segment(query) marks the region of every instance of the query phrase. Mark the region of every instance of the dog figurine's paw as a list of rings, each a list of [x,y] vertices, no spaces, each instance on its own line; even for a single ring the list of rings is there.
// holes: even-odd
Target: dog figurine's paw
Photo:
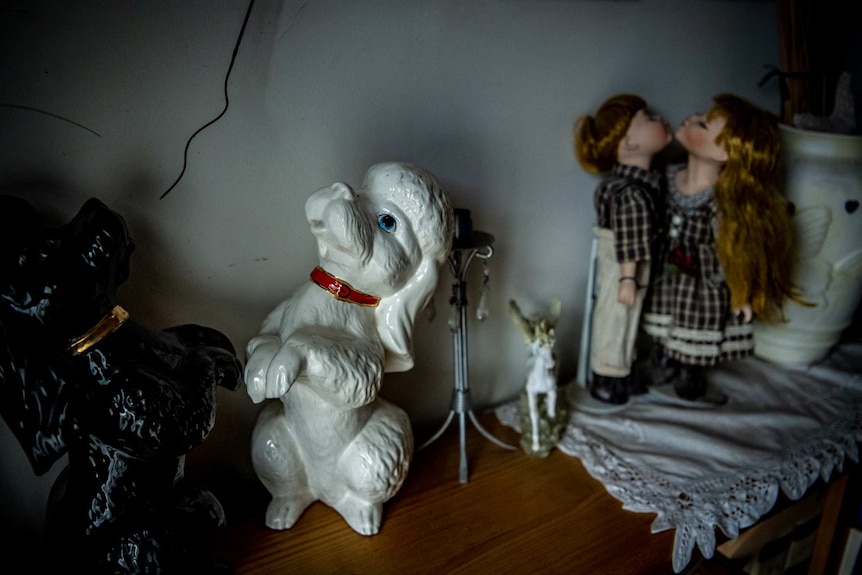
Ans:
[[[359,533],[366,536],[377,534],[380,528],[382,519],[382,502],[371,502],[358,498],[348,492],[343,499],[334,505],[335,508],[353,529]]]
[[[247,353],[248,359],[245,371],[245,376],[247,392],[254,403],[259,403],[266,399],[277,399],[285,395],[296,380],[300,372],[305,366],[306,359],[297,347],[290,345],[281,345],[280,340],[277,336],[264,335],[253,338],[247,346]]]

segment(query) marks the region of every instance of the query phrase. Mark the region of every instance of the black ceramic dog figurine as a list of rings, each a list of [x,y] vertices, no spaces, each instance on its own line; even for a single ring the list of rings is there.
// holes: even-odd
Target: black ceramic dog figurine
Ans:
[[[140,325],[115,303],[117,288],[129,275],[129,258],[135,247],[122,217],[94,198],[87,201],[72,221],[60,227],[47,227],[28,201],[0,196],[0,412],[26,452],[36,474],[41,475],[68,452],[68,463],[51,489],[45,527],[46,556],[56,557],[56,568],[87,573],[211,573],[229,570],[217,561],[215,548],[225,514],[215,495],[184,480],[184,455],[205,440],[215,423],[216,386],[236,390],[241,383],[242,367],[228,338],[216,330],[192,324],[159,331]]]

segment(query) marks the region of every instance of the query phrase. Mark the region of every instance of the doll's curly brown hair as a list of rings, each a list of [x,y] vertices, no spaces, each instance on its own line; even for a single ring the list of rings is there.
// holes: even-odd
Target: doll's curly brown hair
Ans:
[[[584,115],[577,120],[574,127],[575,150],[578,161],[585,171],[593,173],[609,172],[617,158],[618,145],[625,135],[635,115],[639,111],[647,108],[647,102],[639,96],[631,94],[619,94],[605,101],[594,116]]]
[[[776,116],[731,93],[714,96],[714,105],[707,114],[708,119],[723,117],[726,123],[716,142],[724,146],[728,158],[714,187],[719,215],[717,250],[731,294],[731,308],[737,308],[748,301],[757,316],[766,322],[783,318],[783,305],[788,298],[800,302],[792,282],[794,254],[791,220],[788,203],[778,190],[780,162],[780,140]]]

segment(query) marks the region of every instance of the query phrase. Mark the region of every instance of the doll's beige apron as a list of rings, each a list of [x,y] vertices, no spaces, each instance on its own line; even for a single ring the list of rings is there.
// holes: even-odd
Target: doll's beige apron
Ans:
[[[624,377],[630,374],[635,358],[635,344],[638,331],[639,321],[649,279],[650,261],[638,262],[636,275],[638,287],[633,305],[629,307],[617,302],[620,272],[615,253],[615,238],[612,230],[594,226],[593,232],[597,240],[596,300],[593,314],[591,353],[591,370],[597,374],[612,377]]]

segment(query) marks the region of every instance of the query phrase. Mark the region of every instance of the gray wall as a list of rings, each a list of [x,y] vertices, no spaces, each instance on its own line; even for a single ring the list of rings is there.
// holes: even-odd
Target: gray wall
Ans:
[[[778,113],[778,86],[757,87],[766,64],[777,65],[779,49],[775,3],[767,1],[693,0],[500,0],[256,1],[230,80],[230,107],[222,119],[192,139],[186,175],[164,200],[158,199],[180,174],[187,138],[222,111],[224,78],[247,6],[244,0],[169,1],[4,1],[0,14],[0,103],[32,107],[68,118],[99,134],[28,109],[0,108],[0,192],[23,195],[58,222],[71,217],[87,197],[97,196],[124,216],[137,243],[130,280],[121,288],[121,303],[139,320],[157,328],[193,321],[221,329],[241,351],[265,315],[306,278],[317,257],[303,214],[303,202],[312,191],[338,180],[358,185],[368,166],[382,160],[409,160],[430,169],[443,182],[455,206],[471,209],[475,228],[496,236],[491,271],[491,316],[484,322],[469,320],[470,382],[476,407],[488,407],[517,396],[523,384],[527,348],[505,311],[511,297],[528,313],[545,310],[551,295],[563,300],[557,340],[563,380],[571,380],[576,368],[593,213],[591,196],[597,180],[580,169],[572,154],[572,122],[618,91],[640,93],[675,125],[690,112],[705,110],[716,92],[734,92]],[[421,442],[447,415],[453,382],[452,336],[446,325],[451,276],[445,272],[436,293],[437,319],[417,322],[415,369],[386,377],[382,394],[408,411]],[[189,454],[188,474],[193,477],[232,477],[256,485],[248,454],[249,436],[258,407],[241,391],[220,394],[216,427],[206,443]],[[3,543],[34,540],[40,531],[48,489],[62,466],[37,479],[6,425],[0,422],[0,488],[3,525],[16,526],[17,536]],[[469,278],[471,305],[477,302],[482,266],[474,261]]]

